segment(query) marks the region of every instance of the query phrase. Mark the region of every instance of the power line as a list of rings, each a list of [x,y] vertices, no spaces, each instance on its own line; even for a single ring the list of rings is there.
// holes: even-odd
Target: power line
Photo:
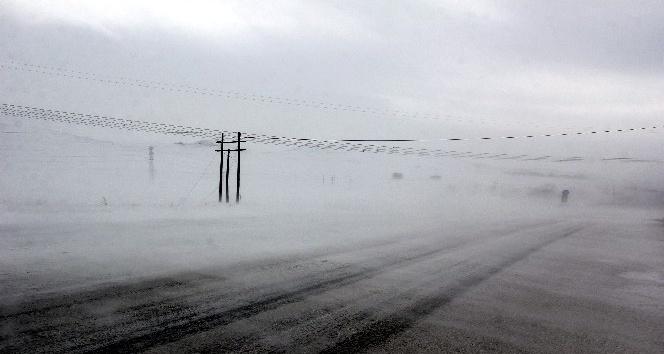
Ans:
[[[214,156],[213,156],[208,164],[192,187],[189,190],[183,199],[183,203],[182,201],[183,204],[189,196],[190,194],[193,190],[198,184],[201,180],[202,178],[205,174],[208,169],[211,165],[214,160]]]
[[[307,138],[295,138],[272,136],[261,134],[250,134],[242,132],[246,139],[256,143],[280,145],[302,148],[307,148],[336,151],[353,151],[367,153],[377,153],[424,156],[459,158],[505,160],[538,161],[564,162],[589,160],[583,157],[554,157],[549,155],[533,156],[526,154],[521,155],[493,154],[486,152],[480,152],[434,149],[416,149],[412,147],[388,146],[384,145],[364,144],[354,141],[332,140],[323,140]],[[202,138],[218,139],[223,134],[231,134],[231,132],[212,129],[167,124],[115,118],[110,117],[21,106],[10,104],[0,104],[0,113],[11,116],[52,121],[90,126],[175,135],[181,135]],[[647,160],[616,157],[611,157],[602,161],[635,161],[662,162],[657,160]],[[617,130],[620,131],[633,131],[637,128]],[[407,141],[426,141],[413,139]]]
[[[514,123],[489,119],[481,119],[458,116],[432,114],[392,109],[383,109],[300,99],[295,99],[225,90],[218,90],[201,87],[167,83],[123,77],[104,75],[86,72],[5,60],[0,60],[4,65],[0,65],[0,68],[78,79],[120,85],[163,90],[191,94],[247,101],[293,106],[307,107],[327,110],[342,111],[407,118],[419,118],[459,122],[519,126],[554,128],[579,128],[574,126],[549,124]]]
[[[664,128],[664,126],[650,126],[648,127],[626,128],[619,129],[599,130],[581,132],[548,134],[511,136],[490,137],[474,138],[450,138],[428,139],[349,139],[337,140],[344,142],[424,142],[447,141],[460,141],[483,140],[517,139],[523,139],[543,137],[559,137],[580,135],[608,133],[626,132],[653,129]]]

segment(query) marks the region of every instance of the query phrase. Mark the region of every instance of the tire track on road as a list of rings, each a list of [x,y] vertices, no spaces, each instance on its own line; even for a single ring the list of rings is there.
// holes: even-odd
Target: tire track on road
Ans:
[[[451,252],[468,244],[482,241],[461,239],[453,243],[424,252],[409,256],[389,260],[377,266],[339,276],[334,276],[328,279],[308,284],[293,291],[271,295],[261,300],[253,301],[245,305],[219,312],[214,312],[182,319],[173,324],[166,324],[159,330],[122,340],[99,347],[87,349],[82,349],[97,353],[135,352],[170,343],[186,337],[256,315],[289,304],[301,301],[307,297],[320,294],[337,287],[344,286],[364,280],[386,271],[437,256],[441,253]],[[538,228],[552,223],[539,223],[528,228]],[[509,227],[502,236],[509,235],[516,231]],[[243,341],[237,341],[235,345],[240,345]],[[517,230],[522,231],[519,227]]]
[[[384,264],[375,268],[356,277],[353,275],[346,281],[335,282],[325,286],[321,286],[314,291],[308,291],[306,295],[265,308],[245,316],[239,316],[230,321],[218,325],[226,325],[284,306],[300,302],[311,296],[315,296],[371,278],[382,273],[435,259],[471,245],[483,244],[487,239],[464,239],[450,245],[432,250],[423,254],[410,257]],[[244,350],[260,340],[271,332],[277,333],[290,327],[297,326],[323,314],[338,310],[338,306],[327,307],[323,312],[318,309],[313,309],[309,312],[301,313],[294,317],[289,317],[287,323],[282,323],[281,318],[275,323],[270,323],[261,328],[259,332],[223,334],[219,344],[204,346],[195,350],[201,353],[213,353]],[[560,222],[548,222],[513,228],[509,227],[496,234],[493,238],[501,238],[513,235],[528,230],[551,226]],[[211,326],[200,331],[212,330],[215,326]],[[458,262],[455,266],[468,262]],[[203,349],[207,347],[213,349]]]
[[[390,262],[380,267],[367,269],[336,277],[304,286],[294,291],[273,295],[261,300],[253,301],[245,305],[217,313],[208,314],[178,321],[173,325],[167,325],[165,328],[132,338],[123,340],[96,348],[84,349],[83,352],[92,352],[101,354],[123,352],[135,352],[148,349],[158,345],[167,344],[179,340],[197,333],[205,331],[256,315],[292,303],[300,301],[310,296],[326,292],[330,289],[367,279],[384,270],[433,256],[445,250],[446,247]]]
[[[564,233],[559,236],[530,247],[506,259],[482,272],[460,279],[452,288],[441,289],[440,293],[435,296],[426,297],[419,300],[407,308],[394,314],[381,319],[377,319],[360,331],[355,333],[343,340],[338,342],[332,346],[320,351],[321,354],[351,353],[362,352],[385,343],[392,337],[409,329],[416,323],[436,310],[446,305],[456,298],[460,296],[507,268],[549,245],[555,242],[570,236],[582,230],[585,226]]]
[[[174,277],[106,288],[111,294],[104,296],[104,289],[81,293],[66,301],[69,296],[60,296],[51,301],[47,299],[41,303],[45,308],[36,309],[31,313],[21,312],[8,316],[23,318],[11,341],[3,337],[0,347],[11,348],[18,352],[73,352],[88,353],[134,352],[170,343],[199,333],[262,313],[292,303],[298,302],[310,296],[320,294],[340,286],[344,286],[370,278],[381,272],[419,262],[483,240],[465,238],[424,252],[418,249],[408,250],[416,254],[383,260],[384,256],[370,261],[376,264],[355,270],[345,267],[338,267],[313,275],[317,279],[293,286],[293,291],[260,295],[263,299],[248,301],[243,305],[219,311],[220,307],[228,297],[228,293],[221,295],[212,291],[213,297],[199,294],[201,285],[191,281],[200,281],[196,275],[193,280]],[[132,301],[121,297],[147,296],[152,301],[123,309],[130,321],[105,325],[94,324],[100,319],[84,314],[72,314],[77,321],[69,323],[50,311],[65,311],[72,305],[89,305],[89,301],[106,300]],[[195,292],[176,296],[176,298],[201,298],[188,306],[169,298],[165,299],[154,289],[167,290],[171,287],[182,288],[193,284],[197,286]],[[251,336],[237,341],[232,347],[243,346],[257,338]],[[162,308],[177,309],[160,316],[149,316]],[[541,222],[526,227],[529,229],[554,224],[550,222]],[[503,235],[513,234],[516,228],[508,227],[501,231]],[[265,291],[266,287],[250,290],[255,297],[257,291]],[[81,321],[94,321],[81,327]],[[21,330],[20,326],[33,326]],[[140,284],[148,284],[144,290]],[[214,276],[214,280],[224,280]]]
[[[0,320],[9,319],[16,316],[45,314],[50,311],[69,308],[73,306],[87,304],[91,302],[107,299],[111,297],[139,296],[143,293],[148,293],[163,289],[170,289],[178,287],[191,287],[193,283],[202,280],[225,281],[226,277],[219,277],[203,273],[185,272],[162,277],[143,280],[139,282],[131,281],[127,283],[111,282],[98,286],[94,286],[90,289],[82,289],[75,293],[51,294],[30,300],[28,309],[24,308],[27,302],[23,302],[16,310],[6,305],[0,305]],[[312,261],[317,258],[339,254],[358,249],[346,249],[328,253],[314,254],[300,258],[288,259],[281,258],[263,261],[258,264],[249,264],[260,269],[265,269],[287,263]],[[371,245],[360,249],[373,249],[391,245],[397,241],[393,240]],[[233,267],[245,268],[240,264]],[[186,298],[191,298],[192,294],[188,293]],[[176,300],[184,296],[170,298]]]

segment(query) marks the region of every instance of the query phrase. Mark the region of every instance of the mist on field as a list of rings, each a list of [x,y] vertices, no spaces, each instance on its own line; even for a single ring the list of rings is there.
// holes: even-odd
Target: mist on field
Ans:
[[[5,295],[27,293],[32,289],[53,290],[47,284],[54,282],[53,287],[76,284],[85,279],[99,281],[232,264],[261,258],[313,254],[332,247],[346,248],[356,244],[385,241],[440,229],[454,236],[456,228],[479,227],[499,223],[517,223],[534,218],[555,218],[606,213],[606,209],[660,210],[664,203],[657,163],[606,161],[555,162],[499,160],[338,151],[250,144],[242,155],[241,203],[236,204],[236,154],[230,157],[231,168],[224,167],[222,204],[218,202],[220,156],[214,141],[185,138],[124,137],[120,141],[102,140],[70,133],[61,125],[6,118],[1,129],[8,133],[3,140],[2,210],[4,217],[5,268],[21,273],[21,282],[9,277],[3,285]],[[229,200],[226,204],[225,170],[229,170]],[[571,191],[567,203],[561,203],[562,190]],[[30,146],[28,141],[43,141],[45,146]]]

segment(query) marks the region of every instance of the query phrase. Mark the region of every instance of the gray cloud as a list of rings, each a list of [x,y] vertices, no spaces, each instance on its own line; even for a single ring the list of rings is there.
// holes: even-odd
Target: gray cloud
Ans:
[[[207,17],[197,23],[174,17],[173,9],[151,12],[149,6],[133,12],[130,5],[112,9],[108,17],[91,5],[79,14],[73,10],[39,15],[39,8],[23,9],[18,2],[6,1],[0,12],[5,20],[0,28],[5,55],[1,58],[103,74],[284,97],[372,107],[530,123],[555,122],[582,125],[617,125],[625,122],[658,120],[664,108],[659,97],[664,97],[663,31],[664,5],[656,1],[532,2],[445,2],[429,1],[390,3],[379,1],[347,2],[286,2],[275,5],[227,1],[232,11],[221,17],[219,27]],[[387,118],[353,114],[331,114],[299,108],[216,100],[200,102],[196,109],[200,116],[212,116],[220,109],[247,120],[274,123],[274,127],[322,127],[331,133],[339,130],[332,125],[377,127],[392,131],[406,129],[413,121],[402,123]],[[123,93],[113,89],[99,88],[99,93],[112,90],[115,102],[132,102],[131,107],[147,111],[162,103],[164,112],[176,112],[175,103],[155,92]],[[464,131],[453,124],[414,121],[413,130],[439,135]],[[54,100],[75,101],[77,84],[72,83],[69,94],[49,92]],[[43,91],[23,84],[16,89],[47,100]],[[118,110],[101,102],[86,103],[90,108]],[[19,95],[5,90],[4,98]]]

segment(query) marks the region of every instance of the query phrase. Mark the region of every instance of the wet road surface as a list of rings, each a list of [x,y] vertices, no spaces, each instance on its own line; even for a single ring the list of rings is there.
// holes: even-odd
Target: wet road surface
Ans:
[[[548,220],[500,227],[489,233],[466,231],[451,235],[444,231],[354,249],[205,269],[162,277],[140,279],[45,294],[28,302],[2,306],[0,353],[131,353],[136,352],[171,353],[187,352],[198,353],[242,352],[281,353],[431,352],[608,352],[657,352],[663,348],[662,282],[644,283],[633,279],[631,294],[622,289],[631,280],[618,275],[634,270],[660,266],[645,256],[640,263],[623,264],[619,274],[603,263],[620,259],[604,248],[620,248],[606,228],[587,221]],[[631,242],[651,242],[655,256],[661,249],[661,225],[652,221]],[[625,230],[613,233],[624,238]],[[588,277],[588,269],[596,273]]]

